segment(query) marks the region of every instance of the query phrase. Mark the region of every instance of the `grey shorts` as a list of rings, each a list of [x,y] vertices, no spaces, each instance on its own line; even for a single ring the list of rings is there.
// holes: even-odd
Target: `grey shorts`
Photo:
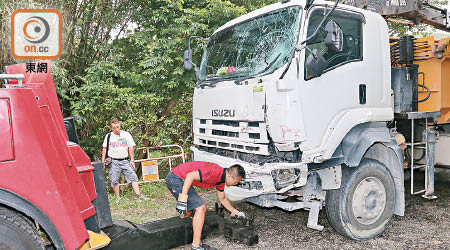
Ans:
[[[111,185],[112,187],[118,184],[119,183],[120,175],[123,171],[123,173],[127,182],[128,183],[137,182],[138,178],[134,170],[131,168],[130,163],[128,160],[114,160],[113,158],[111,165],[111,166],[108,172],[110,179]]]
[[[178,177],[174,174],[171,171],[166,178],[165,181],[167,186],[169,190],[175,198],[176,199],[178,199],[178,195],[182,192],[182,188],[184,183],[183,179]],[[201,198],[196,192],[192,185],[191,187],[188,191],[188,194],[187,211],[195,210],[194,209],[201,206],[205,203],[204,202]]]

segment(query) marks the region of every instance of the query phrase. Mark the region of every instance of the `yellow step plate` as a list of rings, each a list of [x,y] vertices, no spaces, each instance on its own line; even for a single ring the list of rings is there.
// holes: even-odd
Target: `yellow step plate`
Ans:
[[[102,230],[101,234],[98,234],[89,230],[88,229],[89,236],[89,240],[84,243],[84,244],[77,249],[82,250],[92,250],[99,249],[106,246],[110,243],[111,239],[105,234],[104,234]]]

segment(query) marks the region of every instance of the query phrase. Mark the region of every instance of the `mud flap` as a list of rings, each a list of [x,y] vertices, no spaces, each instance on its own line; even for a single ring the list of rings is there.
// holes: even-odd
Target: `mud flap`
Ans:
[[[111,239],[105,234],[103,232],[99,234],[96,233],[89,230],[88,229],[89,236],[89,240],[84,243],[84,244],[77,249],[82,250],[93,250],[102,248],[106,246],[110,243]]]

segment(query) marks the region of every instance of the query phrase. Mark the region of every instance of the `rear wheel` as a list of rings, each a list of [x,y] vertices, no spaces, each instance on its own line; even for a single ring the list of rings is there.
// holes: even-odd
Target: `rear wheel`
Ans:
[[[44,250],[43,242],[35,228],[31,222],[26,218],[20,214],[16,212],[6,208],[0,206],[0,249],[5,250]]]
[[[337,232],[347,237],[358,240],[367,240],[375,237],[383,232],[392,218],[395,205],[395,188],[393,178],[386,166],[381,162],[371,159],[363,159],[358,167],[350,168],[343,167],[342,185],[340,189],[327,191],[326,198],[326,210],[328,219],[330,223]]]

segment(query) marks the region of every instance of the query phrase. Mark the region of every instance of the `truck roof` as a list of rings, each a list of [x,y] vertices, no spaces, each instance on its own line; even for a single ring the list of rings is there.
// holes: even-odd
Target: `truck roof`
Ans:
[[[222,30],[242,22],[272,11],[275,10],[292,6],[300,6],[305,7],[306,1],[304,0],[293,0],[286,3],[279,2],[274,4],[268,5],[264,7],[245,14],[226,23],[222,26],[217,29],[213,34],[221,31]],[[337,5],[342,9],[342,8],[350,10],[356,11],[365,15],[366,16],[377,16],[382,17],[378,14],[370,11],[355,7],[342,4]],[[316,0],[314,2],[315,5],[327,5],[332,6],[336,3],[330,1]]]

